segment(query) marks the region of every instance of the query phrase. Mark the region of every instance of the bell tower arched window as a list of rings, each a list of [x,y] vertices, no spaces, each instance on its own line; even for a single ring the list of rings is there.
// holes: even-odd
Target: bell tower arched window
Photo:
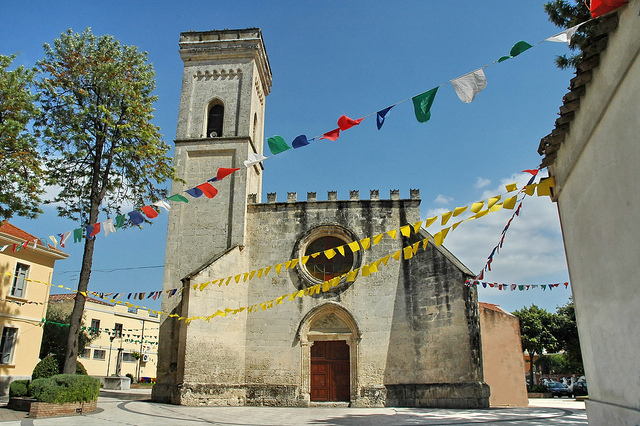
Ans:
[[[206,137],[212,138],[215,137],[222,137],[223,135],[224,106],[218,103],[214,103],[216,104],[211,105],[208,113],[207,122],[207,128]]]

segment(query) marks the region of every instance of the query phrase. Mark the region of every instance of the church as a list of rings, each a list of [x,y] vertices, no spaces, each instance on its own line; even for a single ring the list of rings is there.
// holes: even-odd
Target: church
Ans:
[[[269,192],[265,203],[261,198],[264,168],[260,162],[243,166],[250,157],[263,154],[265,99],[271,90],[272,76],[260,29],[247,29],[181,33],[179,50],[184,66],[174,159],[177,174],[186,182],[173,181],[171,193],[177,193],[211,179],[220,167],[241,169],[214,184],[218,192],[213,201],[203,197],[187,203],[176,203],[170,211],[166,247],[163,290],[181,289],[175,297],[162,299],[162,310],[176,315],[161,318],[157,380],[152,395],[154,401],[186,405],[316,406],[321,405],[364,407],[427,407],[480,408],[489,406],[489,388],[484,381],[477,293],[464,282],[474,274],[422,228],[402,228],[420,222],[420,194],[412,188],[409,199],[402,199],[395,189],[385,199],[374,189],[365,197],[352,190],[345,200],[330,190],[325,198],[309,191],[302,202],[294,192],[281,199]],[[388,256],[405,252],[410,246],[410,256]],[[184,322],[179,318],[208,318]]]

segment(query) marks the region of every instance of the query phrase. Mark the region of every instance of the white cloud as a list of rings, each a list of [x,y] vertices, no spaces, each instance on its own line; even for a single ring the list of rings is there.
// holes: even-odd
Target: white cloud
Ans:
[[[502,247],[494,257],[490,272],[485,272],[485,281],[503,283],[530,284],[547,284],[568,281],[568,274],[557,209],[556,205],[547,197],[534,197],[525,197],[520,215],[514,218],[508,230]],[[502,231],[515,210],[502,209],[478,219],[463,223],[446,238],[444,245],[457,257],[476,274],[483,268],[493,248],[500,242]],[[557,291],[557,297],[549,298],[549,292],[542,294],[540,290],[524,292],[499,292],[487,289],[478,291],[480,300],[501,304],[507,309],[512,310],[533,303],[537,303],[549,310],[554,310],[556,305],[564,304],[570,293],[566,290]],[[498,187],[483,191],[482,195],[468,203],[505,193],[504,185],[516,182],[521,189],[532,175],[526,174],[517,174],[501,181]],[[428,211],[429,216],[442,213],[442,208]],[[432,234],[438,231],[438,227],[433,226],[428,229]],[[545,296],[546,300],[537,300]]]
[[[439,194],[434,201],[435,203],[440,204],[446,205],[450,203],[454,199],[451,197],[447,197],[441,194]]]
[[[474,186],[475,188],[480,189],[488,186],[491,184],[491,180],[486,178],[478,177],[476,182]]]

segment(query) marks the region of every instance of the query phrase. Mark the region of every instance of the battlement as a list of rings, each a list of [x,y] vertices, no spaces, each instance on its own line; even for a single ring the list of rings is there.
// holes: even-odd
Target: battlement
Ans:
[[[327,200],[318,200],[316,192],[307,192],[307,197],[306,202],[320,202],[343,201],[360,201],[360,195],[358,190],[349,190],[349,200],[338,200],[338,196],[337,191],[327,191]],[[287,195],[286,203],[294,203],[298,202],[296,192],[288,192]],[[379,190],[375,189],[376,190],[370,190],[370,201],[381,201],[379,194]],[[419,189],[410,189],[410,200],[420,200],[420,194]],[[267,193],[267,204],[272,204],[277,203],[277,193]],[[389,200],[400,200],[400,192],[396,189],[391,189]],[[257,194],[253,193],[248,195],[247,200],[248,204],[257,204]]]

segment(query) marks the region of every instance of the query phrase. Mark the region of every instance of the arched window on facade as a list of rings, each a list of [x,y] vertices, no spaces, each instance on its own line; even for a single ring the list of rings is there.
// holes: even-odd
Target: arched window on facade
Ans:
[[[254,114],[253,127],[253,141],[257,146],[257,139],[258,123],[257,114]]]
[[[207,128],[206,137],[212,138],[215,137],[222,137],[223,135],[224,105],[217,103],[213,103],[210,107],[208,114],[207,121]]]

